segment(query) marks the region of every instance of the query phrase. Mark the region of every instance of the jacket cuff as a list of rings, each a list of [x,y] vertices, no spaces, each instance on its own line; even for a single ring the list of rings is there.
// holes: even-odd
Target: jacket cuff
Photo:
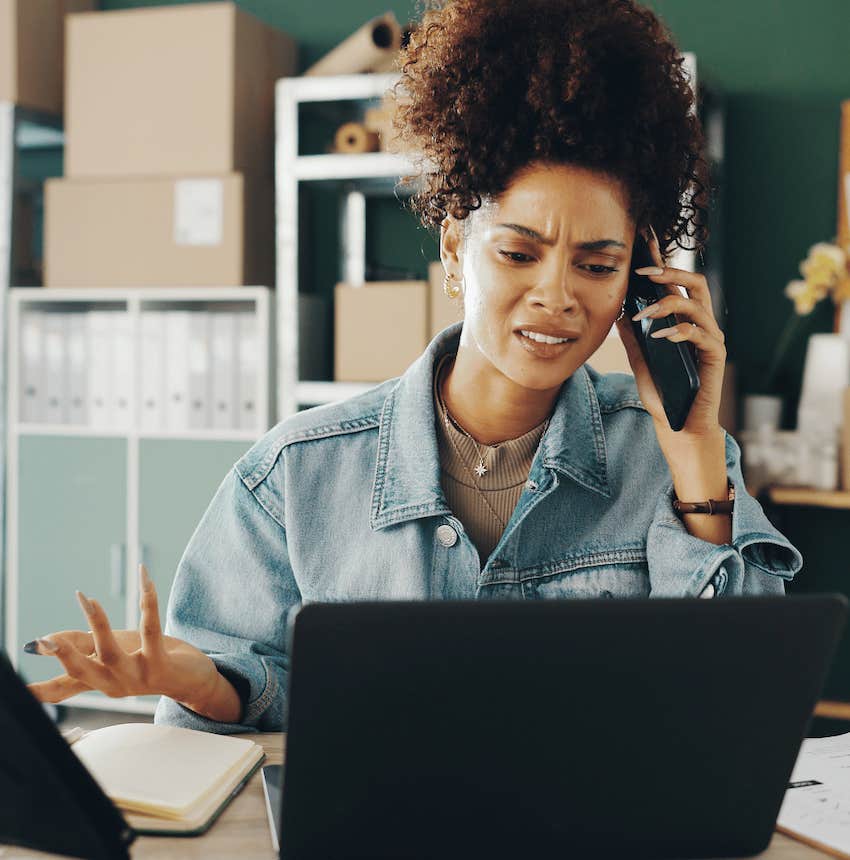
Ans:
[[[242,701],[242,715],[238,722],[228,723],[212,720],[193,711],[181,704],[164,696],[160,698],[154,717],[154,724],[166,724],[223,734],[259,731],[258,724],[275,704],[282,704],[282,686],[275,667],[265,658],[247,659],[232,655],[218,654],[209,654],[221,674],[233,683],[238,692],[248,690],[248,699]],[[281,731],[282,713],[270,722],[269,731]]]
[[[727,474],[735,489],[736,496],[732,516],[732,538],[729,544],[718,545],[691,535],[673,508],[674,488],[671,481],[659,498],[647,538],[647,555],[652,595],[657,596],[698,596],[711,582],[717,594],[770,593],[784,593],[783,581],[791,580],[803,565],[802,555],[770,522],[759,503],[747,491],[740,468],[740,450],[734,439],[727,433],[726,440]]]

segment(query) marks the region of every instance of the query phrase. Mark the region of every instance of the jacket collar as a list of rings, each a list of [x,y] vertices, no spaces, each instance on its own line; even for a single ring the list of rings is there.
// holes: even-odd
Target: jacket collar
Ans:
[[[379,425],[377,461],[373,485],[370,524],[374,530],[416,518],[452,513],[442,492],[433,395],[433,374],[437,362],[444,353],[457,351],[462,325],[461,321],[440,332],[401,377],[384,403]],[[539,462],[606,498],[610,498],[607,468],[607,452],[597,392],[583,364],[562,384],[548,428],[543,436],[533,470]]]

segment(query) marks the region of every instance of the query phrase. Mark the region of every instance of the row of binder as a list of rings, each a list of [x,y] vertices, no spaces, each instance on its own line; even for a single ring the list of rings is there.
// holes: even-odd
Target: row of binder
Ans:
[[[261,338],[256,313],[215,310],[148,310],[136,316],[125,310],[64,311],[25,309],[20,314],[20,422],[128,429],[135,423],[141,431],[260,430]]]

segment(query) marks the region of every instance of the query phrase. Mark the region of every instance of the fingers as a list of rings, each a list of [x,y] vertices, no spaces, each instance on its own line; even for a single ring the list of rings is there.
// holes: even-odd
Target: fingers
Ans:
[[[164,645],[158,609],[158,599],[154,584],[149,575],[145,565],[140,564],[139,569],[140,603],[141,616],[140,621],[140,629],[142,653],[149,659],[157,659],[164,651]]]
[[[96,653],[104,665],[108,667],[118,665],[127,654],[118,644],[114,636],[107,616],[105,612],[97,601],[87,599],[79,589],[76,594],[79,603],[90,625]]]
[[[682,295],[677,286],[685,287],[689,297],[714,317],[710,291],[707,280],[704,275],[688,271],[664,266],[659,264],[663,269],[662,274],[652,275],[644,275],[654,282],[667,285],[673,295]]]
[[[700,362],[705,363],[706,359],[711,356],[710,360],[721,359],[725,362],[726,352],[725,345],[698,326],[690,323],[681,323],[672,327],[660,329],[652,333],[651,337],[658,339],[663,337],[672,342],[691,341],[700,351]]]
[[[684,296],[671,294],[646,307],[631,319],[635,321],[645,318],[649,319],[661,317],[676,313],[687,318],[692,322],[700,326],[709,334],[722,343],[725,342],[725,336],[719,327],[712,313],[708,312],[700,305],[693,300]]]
[[[44,638],[36,640],[39,648],[38,653],[56,657],[61,663],[70,677],[89,686],[103,691],[110,695],[122,695],[111,673],[98,661],[82,653],[60,634],[52,634],[50,638]]]
[[[29,683],[28,688],[35,698],[42,702],[57,703],[81,692],[91,690],[91,687],[79,680],[72,678],[66,674],[43,682]]]

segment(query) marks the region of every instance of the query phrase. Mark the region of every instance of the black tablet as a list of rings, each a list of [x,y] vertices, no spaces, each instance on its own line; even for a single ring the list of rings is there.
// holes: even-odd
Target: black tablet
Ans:
[[[9,844],[91,860],[121,860],[129,857],[128,847],[136,837],[120,813],[78,759],[39,703],[32,695],[12,667],[6,654],[0,650],[0,845]]]
[[[681,858],[738,857],[759,852],[768,846],[791,771],[824,681],[847,611],[847,600],[838,594],[813,596],[658,599],[309,604],[297,614],[292,630],[288,724],[281,810],[281,857],[291,860],[377,858]]]

